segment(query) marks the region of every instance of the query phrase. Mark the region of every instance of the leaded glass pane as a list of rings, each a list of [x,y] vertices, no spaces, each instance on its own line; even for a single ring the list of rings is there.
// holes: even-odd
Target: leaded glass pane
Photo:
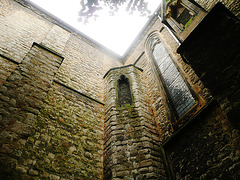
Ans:
[[[195,103],[195,101],[189,89],[183,79],[172,60],[165,49],[161,43],[157,43],[154,48],[153,55],[156,61],[158,67],[160,71],[172,101],[178,115],[180,117],[190,109]]]

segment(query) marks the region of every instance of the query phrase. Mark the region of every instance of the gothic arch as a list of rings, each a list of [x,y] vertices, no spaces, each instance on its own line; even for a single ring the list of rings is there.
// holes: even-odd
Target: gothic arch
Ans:
[[[158,31],[153,31],[148,37],[145,43],[145,49],[153,71],[158,83],[161,92],[165,99],[166,104],[171,112],[171,118],[174,123],[184,116],[190,109],[196,105],[196,98],[190,88],[188,84],[182,74],[177,64],[173,60],[167,51],[160,39]]]

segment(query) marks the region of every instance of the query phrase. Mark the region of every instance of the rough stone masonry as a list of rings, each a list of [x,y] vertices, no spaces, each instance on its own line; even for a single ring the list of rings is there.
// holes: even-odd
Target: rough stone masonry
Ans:
[[[195,19],[196,28],[192,30],[196,35],[197,39],[191,39],[190,35],[179,45],[170,32],[178,36],[177,32],[171,31],[155,16],[151,20],[130,48],[126,56],[121,58],[87,37],[85,35],[25,0],[5,0],[0,2],[0,179],[49,179],[53,180],[76,179],[227,179],[239,179],[240,138],[239,134],[238,111],[239,77],[239,51],[237,47],[239,32],[239,27],[239,0],[212,0],[208,1],[194,0],[207,15],[201,23]],[[152,34],[155,34],[195,95],[198,103],[193,115],[185,114],[183,118],[177,119],[174,129],[171,117],[173,116],[162,81],[154,69],[154,60],[151,55],[151,49],[146,47],[147,41]],[[223,12],[224,16],[217,16],[212,8],[220,1],[227,7]],[[207,22],[208,17],[211,13],[215,14],[214,22],[209,24],[200,29],[202,22]],[[227,51],[221,50],[222,57],[216,58],[219,52],[215,49],[230,44]],[[234,64],[221,65],[220,59],[230,63],[229,57],[234,60]],[[219,81],[224,80],[224,88],[218,89]],[[220,33],[218,26],[227,30]],[[184,49],[183,53],[178,54],[177,49]],[[189,48],[183,48],[185,43],[190,44]],[[218,25],[209,30],[215,22]],[[235,14],[238,18],[234,17],[231,13]]]

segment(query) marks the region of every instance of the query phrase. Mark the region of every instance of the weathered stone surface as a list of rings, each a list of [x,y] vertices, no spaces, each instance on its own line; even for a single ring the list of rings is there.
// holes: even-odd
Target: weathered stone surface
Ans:
[[[105,149],[104,158],[104,172],[105,179],[140,179],[143,177],[148,177],[150,173],[152,179],[157,179],[165,175],[158,173],[158,170],[148,168],[154,166],[161,166],[162,161],[161,158],[156,158],[158,148],[156,148],[159,144],[159,138],[152,138],[152,134],[157,134],[155,124],[151,116],[149,116],[151,109],[147,104],[147,96],[140,80],[142,71],[133,66],[120,67],[122,68],[113,69],[105,76],[106,86],[106,94],[105,117],[105,138],[104,151]],[[123,75],[128,79],[131,92],[125,91],[120,95],[123,96],[127,93],[131,93],[132,103],[129,104],[119,103],[117,94],[118,94],[118,85],[119,80]],[[151,154],[154,156],[150,156],[150,152],[157,152]],[[140,169],[146,167],[145,171]],[[154,148],[153,144],[157,145]],[[130,100],[125,102],[131,102]],[[129,97],[129,94],[126,95]]]
[[[34,128],[34,133],[28,138],[28,142],[21,158],[21,162],[25,158],[32,161],[37,158],[39,160],[35,162],[34,167],[39,170],[38,172],[40,177],[47,176],[51,178],[64,178],[68,179],[81,177],[82,178],[87,178],[96,179],[101,178],[102,174],[101,170],[102,168],[102,144],[103,128],[102,126],[103,106],[97,102],[93,103],[89,99],[71,91],[71,90],[56,83],[54,83],[45,100],[45,106],[40,112],[37,118],[37,124],[39,125]],[[46,170],[50,170],[56,174],[54,175],[43,175]],[[71,95],[71,99],[66,98]],[[68,172],[68,174],[63,174],[63,172]]]
[[[16,68],[17,64],[10,61],[5,58],[0,56],[0,74],[1,72],[0,81],[0,92],[3,91],[7,91],[3,88],[1,88],[1,85],[5,82],[7,78],[12,72],[15,68]]]
[[[60,82],[67,85],[80,92],[100,101],[103,101],[104,89],[104,83],[102,78],[107,71],[111,68],[115,66],[120,66],[121,64],[120,62],[112,58],[107,56],[102,52],[87,43],[82,41],[78,36],[71,35],[66,45],[62,54],[65,58],[65,59],[57,74],[56,79]],[[89,81],[86,80],[89,79]]]
[[[199,123],[195,123],[187,129],[179,136],[175,140],[171,142],[167,145],[165,149],[169,157],[170,162],[173,167],[173,173],[176,173],[178,179],[183,179],[187,178],[190,179],[194,178],[207,179],[239,179],[239,171],[233,170],[239,166],[239,157],[238,152],[239,146],[234,146],[234,142],[237,138],[239,142],[239,133],[236,138],[231,137],[232,132],[233,128],[229,121],[226,124],[226,115],[220,107],[216,107],[211,113],[205,115]]]
[[[31,47],[33,42],[40,42],[45,36],[51,27],[50,23],[41,18],[37,18],[34,14],[27,12],[24,7],[20,5],[16,2],[11,0],[6,0],[1,2],[1,13],[4,13],[0,17],[1,24],[5,24],[0,26],[0,30],[1,34],[0,43],[1,44],[0,48],[1,54],[2,54],[20,63],[24,57],[28,52]],[[5,14],[6,10],[9,12]],[[2,8],[6,9],[2,11]]]
[[[206,10],[209,11],[218,3],[216,2],[220,2],[222,3],[232,12],[240,19],[240,9],[239,5],[240,1],[238,0],[207,0],[209,1],[201,0],[195,0],[196,2]]]
[[[43,100],[45,97],[44,91],[44,87],[49,88],[53,79],[53,75],[43,74],[45,67],[49,67],[53,73],[56,73],[58,66],[53,67],[45,61],[47,56],[49,61],[54,61],[60,66],[62,58],[50,53],[50,52],[44,50],[40,45],[34,44],[31,50],[28,55],[22,63],[15,70],[9,77],[3,87],[3,94],[1,94],[0,99],[7,105],[1,107],[1,111],[6,113],[2,113],[1,140],[1,147],[5,147],[2,152],[4,156],[9,156],[15,158],[15,157],[20,158],[23,154],[23,150],[26,143],[26,138],[29,144],[35,143],[35,140],[33,138],[29,137],[36,122],[36,115],[28,112],[26,107],[30,107],[33,109],[38,111],[42,108],[43,104]],[[33,170],[29,171],[30,175],[38,175],[38,171]],[[18,168],[19,172],[23,173],[26,171],[22,168]],[[22,69],[28,69],[27,75],[26,77],[24,73],[27,71],[22,71]],[[3,167],[7,167],[8,162],[0,162],[5,164]],[[39,80],[40,76],[45,78],[43,81]],[[34,82],[36,82],[42,86],[40,87]],[[7,132],[10,136],[4,136]],[[39,65],[39,67],[31,65]],[[10,134],[14,133],[14,136],[10,135]],[[8,89],[6,92],[4,89]],[[12,113],[8,113],[9,110]],[[35,144],[39,146],[39,143]],[[49,80],[48,82],[45,80]]]
[[[219,108],[214,109],[187,131],[177,135],[181,139],[172,146],[165,148],[167,157],[160,147],[163,142],[173,137],[175,131],[172,127],[170,119],[171,114],[167,105],[164,90],[158,87],[159,80],[155,77],[149,60],[151,59],[145,48],[146,37],[154,31],[158,31],[160,39],[199,99],[208,102],[211,98],[209,91],[195,73],[198,68],[187,65],[176,52],[178,45],[164,25],[155,17],[133,47],[124,61],[126,65],[135,63],[136,67],[143,68],[143,73],[131,66],[123,68],[115,68],[123,65],[119,58],[66,25],[59,22],[21,0],[5,0],[0,2],[0,150],[0,179],[128,179],[168,179],[171,175],[178,179],[189,179],[193,178],[204,179],[218,178],[223,179],[239,179],[239,160],[240,156],[239,145],[239,131],[229,121],[228,117],[239,117],[239,102],[231,103],[233,111],[226,116],[225,110],[229,112],[229,98],[221,99],[223,110]],[[133,100],[122,106],[117,106],[116,82],[123,73],[130,81]],[[237,76],[237,70],[238,65],[228,66],[219,72],[215,72],[216,63],[206,68],[208,72],[214,72],[210,79],[219,73],[225,78],[234,80],[233,76]],[[231,11],[239,17],[239,0],[221,0]],[[200,61],[206,60],[212,62],[211,47],[219,47],[218,39],[207,39],[201,42],[211,44],[209,51]],[[203,7],[208,11],[220,0],[212,0],[208,1],[196,0]],[[237,36],[229,22],[226,31],[217,32],[222,34],[227,33],[221,39],[227,39],[229,33]],[[234,43],[224,56],[228,61],[231,54],[236,55],[231,47],[239,45]],[[232,83],[230,93],[234,99],[235,90],[240,94],[236,84]],[[172,162],[174,170],[173,175],[166,170]],[[107,76],[103,79],[104,75],[110,68],[114,68]],[[60,53],[65,58],[61,65],[62,59]],[[197,55],[193,50],[194,60]],[[218,23],[219,27],[225,23]],[[196,52],[200,50],[195,48]]]
[[[29,175],[36,176],[40,173],[39,172],[35,170],[31,169],[29,171]]]

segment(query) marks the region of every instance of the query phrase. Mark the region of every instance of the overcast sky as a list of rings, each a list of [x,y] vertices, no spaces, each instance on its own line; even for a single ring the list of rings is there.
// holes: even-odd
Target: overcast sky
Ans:
[[[64,21],[93,39],[107,47],[119,55],[123,55],[144,25],[147,22],[148,18],[147,16],[139,16],[138,12],[133,15],[129,15],[123,8],[114,16],[109,16],[107,7],[102,11],[98,13],[99,17],[95,22],[92,18],[89,23],[85,25],[78,21],[78,13],[80,9],[80,0],[29,0],[46,10]],[[148,7],[153,13],[159,5],[160,0],[149,0]]]

